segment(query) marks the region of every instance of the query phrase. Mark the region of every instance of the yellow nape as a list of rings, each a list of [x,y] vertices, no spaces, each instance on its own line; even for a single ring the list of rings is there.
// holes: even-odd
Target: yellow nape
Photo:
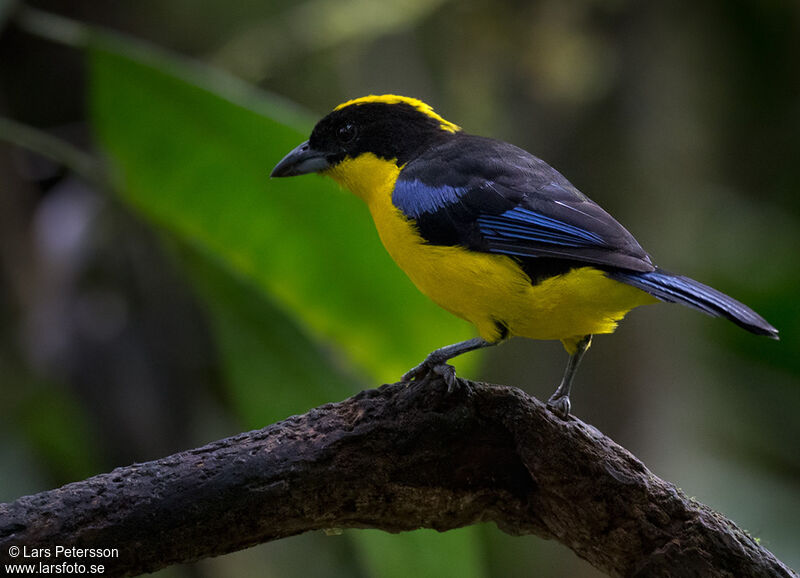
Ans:
[[[366,201],[384,247],[418,289],[443,308],[475,325],[482,338],[494,343],[506,336],[516,336],[545,340],[561,340],[568,352],[574,353],[576,343],[585,335],[611,333],[627,312],[638,306],[658,302],[655,298],[640,290],[608,278],[601,270],[586,265],[534,285],[515,259],[502,255],[472,251],[460,246],[440,246],[428,244],[419,234],[413,221],[406,217],[392,202],[391,195],[400,169],[393,160],[383,160],[367,152],[354,159],[348,158],[326,171],[328,175]]]
[[[462,130],[459,126],[445,119],[435,112],[431,106],[418,99],[398,95],[388,94],[383,95],[371,95],[350,100],[337,106],[334,110],[339,110],[352,105],[359,105],[367,103],[376,103],[395,104],[404,103],[410,105],[422,113],[438,121],[442,130],[454,133]]]

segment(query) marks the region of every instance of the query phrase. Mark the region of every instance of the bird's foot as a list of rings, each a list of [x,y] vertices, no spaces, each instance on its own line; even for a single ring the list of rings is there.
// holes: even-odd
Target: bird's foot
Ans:
[[[447,386],[447,393],[450,394],[459,386],[459,379],[457,378],[455,369],[453,366],[443,362],[431,362],[427,360],[402,375],[401,381],[407,383],[414,381],[420,383],[428,382],[432,377],[440,376]]]
[[[549,399],[546,404],[549,409],[559,417],[564,420],[567,419],[570,413],[571,403],[568,395],[552,395]]]

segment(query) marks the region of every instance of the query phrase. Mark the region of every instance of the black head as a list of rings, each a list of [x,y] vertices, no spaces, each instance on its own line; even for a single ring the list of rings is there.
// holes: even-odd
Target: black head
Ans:
[[[318,122],[311,134],[310,139],[291,152],[273,170],[272,176],[290,176],[312,172],[319,172],[336,165],[346,158],[354,159],[365,153],[371,153],[380,158],[394,161],[399,165],[403,165],[436,141],[460,130],[457,126],[447,121],[434,112],[427,104],[415,99],[392,95],[364,97],[344,103]]]

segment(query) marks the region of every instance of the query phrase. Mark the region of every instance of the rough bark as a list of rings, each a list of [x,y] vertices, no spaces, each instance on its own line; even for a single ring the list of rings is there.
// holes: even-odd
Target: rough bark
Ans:
[[[598,568],[613,576],[789,577],[797,575],[728,519],[682,494],[675,486],[654,476],[638,459],[590,426],[574,418],[562,422],[541,403],[514,388],[464,382],[450,394],[440,381],[407,386],[396,384],[366,391],[342,402],[326,405],[267,427],[148,463],[132,465],[0,506],[0,555],[6,563],[10,546],[51,549],[55,547],[118,548],[119,558],[83,558],[84,563],[104,563],[107,575],[133,575],[228,552],[312,530],[331,528],[379,528],[393,533],[423,527],[445,530],[491,520],[510,535],[531,534],[558,540]]]

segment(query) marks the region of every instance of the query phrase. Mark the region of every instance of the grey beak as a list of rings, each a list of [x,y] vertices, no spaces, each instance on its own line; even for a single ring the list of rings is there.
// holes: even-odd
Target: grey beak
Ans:
[[[326,154],[322,152],[312,149],[307,140],[294,149],[283,158],[274,168],[271,173],[270,177],[287,177],[323,171],[330,166],[326,158]]]

